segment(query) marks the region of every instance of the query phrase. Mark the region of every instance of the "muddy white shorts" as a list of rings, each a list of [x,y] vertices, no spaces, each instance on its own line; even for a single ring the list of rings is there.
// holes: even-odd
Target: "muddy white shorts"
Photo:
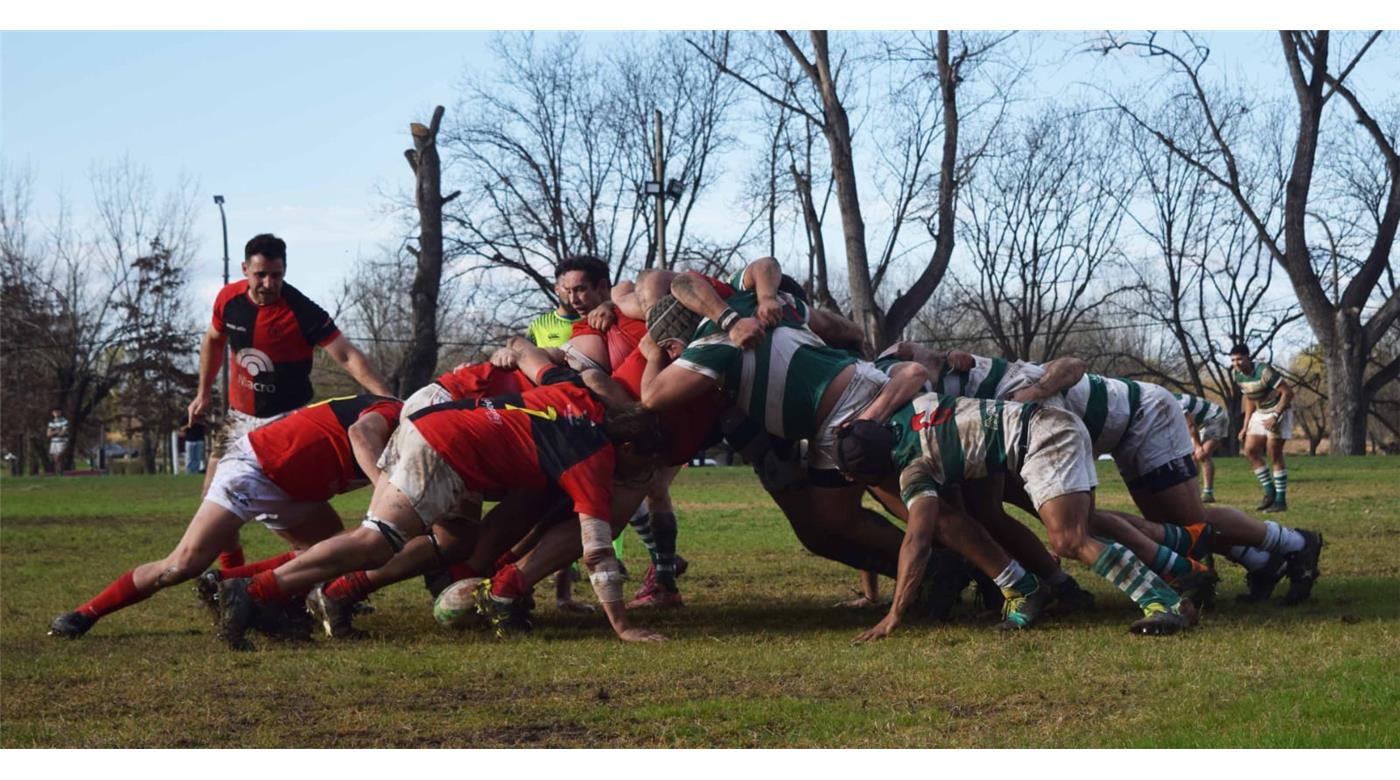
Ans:
[[[322,502],[295,501],[265,475],[246,435],[235,441],[229,446],[220,462],[205,499],[227,509],[245,523],[256,520],[273,530],[286,530],[292,526],[282,522],[281,517],[302,517],[306,514],[297,510]]]
[[[479,504],[484,500],[481,493],[468,490],[460,475],[425,440],[412,422],[403,422],[396,429],[380,461],[380,465],[390,482],[408,498],[425,527],[429,527],[446,515],[462,513],[459,505],[469,502]]]
[[[860,361],[855,364],[856,370],[837,402],[823,423],[815,438],[809,441],[808,462],[809,471],[830,471],[839,473],[835,456],[838,428],[856,416],[873,401],[890,378],[871,363]]]
[[[291,411],[267,417],[257,417],[243,413],[233,409],[229,409],[225,420],[213,438],[209,454],[209,458],[222,458],[232,445],[250,432],[287,416]]]
[[[1194,445],[1180,405],[1172,394],[1158,385],[1142,383],[1142,395],[1137,413],[1120,441],[1111,454],[1125,482],[1132,483],[1165,465],[1183,458],[1190,461],[1194,452]]]
[[[449,402],[454,399],[449,391],[441,385],[433,382],[421,388],[406,399],[400,413],[398,430],[408,424],[410,416],[423,408]],[[387,465],[398,458],[395,448],[398,436],[391,436],[377,461],[377,466],[382,470],[387,470]]]
[[[1065,410],[1049,407],[1041,407],[1030,420],[1026,454],[1019,473],[1024,483],[1026,492],[1037,509],[1046,502],[1059,496],[1092,490],[1098,485],[1091,442],[1086,428],[1077,416]]]
[[[1284,409],[1281,416],[1276,412],[1265,412],[1256,410],[1250,417],[1247,433],[1250,436],[1266,436],[1272,439],[1288,440],[1292,438],[1293,420],[1292,408]],[[1272,429],[1264,428],[1264,422],[1267,418],[1275,421]]]

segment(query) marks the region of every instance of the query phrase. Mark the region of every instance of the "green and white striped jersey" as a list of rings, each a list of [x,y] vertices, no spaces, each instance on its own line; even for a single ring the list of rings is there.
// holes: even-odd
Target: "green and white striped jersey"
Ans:
[[[751,420],[773,435],[790,440],[809,438],[817,435],[817,415],[823,393],[841,371],[858,360],[851,354],[829,347],[806,326],[808,314],[806,305],[784,292],[778,297],[784,306],[784,320],[778,325],[768,329],[761,344],[755,350],[741,350],[716,323],[705,319],[675,364],[715,380]],[[757,308],[757,294],[746,290],[726,300],[727,305],[743,316],[751,316]]]
[[[1181,393],[1174,394],[1180,404],[1184,413],[1191,417],[1194,422],[1198,427],[1222,417],[1226,414],[1223,408],[1205,399],[1193,395]]]
[[[1277,388],[1285,378],[1269,364],[1255,364],[1254,372],[1247,374],[1237,371],[1232,372],[1234,381],[1240,388],[1243,395],[1253,400],[1257,411],[1268,412],[1278,405],[1281,399],[1281,395]]]
[[[1094,457],[1114,451],[1136,416],[1142,398],[1142,387],[1137,381],[1086,373],[1076,384],[1062,392],[1065,408],[1083,421],[1093,443]]]
[[[900,472],[901,495],[907,506],[921,496],[936,495],[967,480],[1021,469],[1029,442],[1029,424],[1039,405],[994,400],[962,398],[929,393],[917,397],[896,412],[889,421],[896,438],[894,461]]]
[[[973,355],[975,365],[967,371],[954,371],[946,362],[935,382],[935,391],[942,394],[963,397],[1004,400],[1019,390],[1033,383],[1044,374],[1042,367],[1032,363]]]

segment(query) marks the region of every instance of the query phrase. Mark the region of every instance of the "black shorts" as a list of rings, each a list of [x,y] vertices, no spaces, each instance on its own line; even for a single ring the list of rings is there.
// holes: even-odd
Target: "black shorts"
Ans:
[[[1192,455],[1186,455],[1172,460],[1127,483],[1129,490],[1135,493],[1157,493],[1188,481],[1198,475],[1198,468]]]

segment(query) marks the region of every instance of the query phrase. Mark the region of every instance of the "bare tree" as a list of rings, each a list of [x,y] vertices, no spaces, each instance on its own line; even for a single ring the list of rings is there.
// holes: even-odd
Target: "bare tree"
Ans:
[[[1379,388],[1400,374],[1400,362],[1391,361],[1367,378],[1368,356],[1400,315],[1400,292],[1390,292],[1363,323],[1363,315],[1388,267],[1400,214],[1400,160],[1393,132],[1388,132],[1347,81],[1382,34],[1378,32],[1364,36],[1349,55],[1334,57],[1330,32],[1284,31],[1280,33],[1283,65],[1291,83],[1297,112],[1294,139],[1283,204],[1281,236],[1271,229],[1267,216],[1244,187],[1240,161],[1250,150],[1239,132],[1252,103],[1240,94],[1223,99],[1209,88],[1203,73],[1211,51],[1197,37],[1184,33],[1180,46],[1155,34],[1139,38],[1107,37],[1099,48],[1101,52],[1130,51],[1162,62],[1185,87],[1181,100],[1199,114],[1210,132],[1205,142],[1194,145],[1155,125],[1127,100],[1115,100],[1117,107],[1183,160],[1198,169],[1230,195],[1276,263],[1285,269],[1308,323],[1327,357],[1331,422],[1331,453],[1360,455],[1365,450],[1368,403]],[[1310,207],[1321,139],[1324,133],[1345,132],[1358,125],[1372,144],[1374,155],[1384,162],[1387,182],[1365,258],[1338,293],[1330,297],[1314,263],[1308,227],[1318,216]],[[1340,98],[1355,124],[1328,120],[1325,110],[1332,99]]]

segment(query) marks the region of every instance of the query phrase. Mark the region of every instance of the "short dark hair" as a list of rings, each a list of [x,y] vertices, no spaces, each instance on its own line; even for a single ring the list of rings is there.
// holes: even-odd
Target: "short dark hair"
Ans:
[[[1242,342],[1239,342],[1232,346],[1228,354],[1231,356],[1238,355],[1242,355],[1246,357],[1250,356],[1251,352],[1247,345]]]
[[[857,420],[838,429],[835,457],[839,470],[854,477],[879,478],[895,470],[893,450],[896,443],[893,433],[887,425],[883,425],[872,420]]]
[[[599,258],[587,255],[574,255],[568,257],[556,267],[556,281],[570,271],[580,271],[584,273],[590,284],[595,287],[609,282],[609,268],[607,263]]]
[[[286,245],[284,241],[271,233],[256,235],[245,244],[245,262],[257,255],[262,255],[267,261],[280,260],[286,265]]]
[[[603,425],[606,437],[615,444],[633,444],[633,454],[644,457],[651,456],[663,452],[667,444],[667,437],[656,413],[646,409],[639,403],[630,403],[623,405],[607,405]]]

